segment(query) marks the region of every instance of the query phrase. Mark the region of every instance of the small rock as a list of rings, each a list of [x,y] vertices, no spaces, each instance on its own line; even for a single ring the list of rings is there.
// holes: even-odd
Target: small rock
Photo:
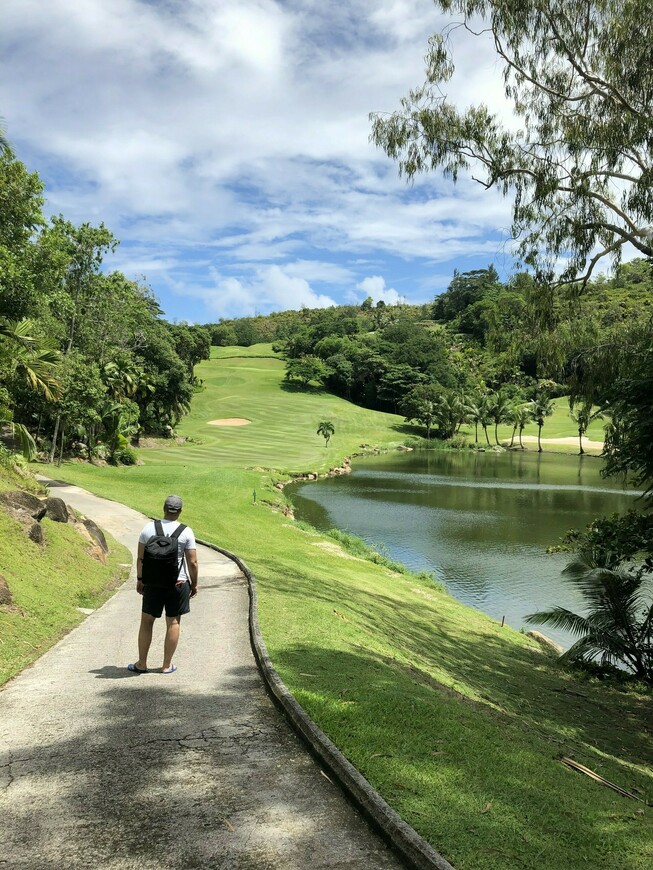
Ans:
[[[64,501],[58,497],[49,497],[45,500],[46,510],[46,516],[50,519],[56,522],[67,523],[69,518],[68,510]]]
[[[526,633],[527,636],[533,639],[542,647],[543,651],[554,654],[558,656],[564,652],[563,647],[559,645],[545,635],[540,632],[535,630],[531,630]]]
[[[45,516],[47,509],[45,503],[41,501],[38,497],[22,490],[0,493],[0,500],[5,503],[8,507],[13,507],[27,511],[34,520],[39,521]]]
[[[0,605],[8,606],[12,606],[12,599],[11,592],[4,576],[0,575]]]
[[[107,558],[106,554],[102,548],[99,544],[94,544],[88,552],[90,556],[103,564],[106,564]]]
[[[31,527],[28,533],[28,538],[38,545],[43,545],[45,541],[44,536],[43,529],[39,522],[35,522]]]
[[[106,555],[110,551],[104,534],[94,521],[90,519],[84,519],[83,524],[96,542],[101,548]]]

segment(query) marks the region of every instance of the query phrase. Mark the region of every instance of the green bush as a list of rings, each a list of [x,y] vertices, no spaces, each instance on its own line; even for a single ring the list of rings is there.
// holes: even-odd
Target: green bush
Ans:
[[[123,447],[115,452],[114,457],[115,463],[127,466],[132,466],[136,464],[138,459],[138,454],[132,447]]]

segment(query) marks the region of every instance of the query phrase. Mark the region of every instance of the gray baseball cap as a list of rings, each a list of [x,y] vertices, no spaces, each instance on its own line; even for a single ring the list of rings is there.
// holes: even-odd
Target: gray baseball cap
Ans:
[[[166,512],[173,513],[177,513],[181,511],[182,507],[182,500],[179,496],[175,495],[171,495],[166,498],[164,504],[164,508]]]

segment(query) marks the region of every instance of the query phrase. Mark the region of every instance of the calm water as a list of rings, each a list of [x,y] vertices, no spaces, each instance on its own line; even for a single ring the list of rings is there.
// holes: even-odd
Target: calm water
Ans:
[[[557,543],[569,528],[583,528],[593,517],[617,511],[624,512],[635,504],[636,494],[623,488],[618,481],[600,478],[600,461],[595,458],[516,452],[502,454],[425,451],[355,460],[353,474],[295,485],[286,490],[295,504],[295,515],[320,529],[338,528],[359,536],[372,545],[382,545],[388,555],[415,570],[433,571],[455,598],[519,629],[525,614],[556,604],[581,612],[581,602],[559,575],[569,559],[567,555],[547,555],[544,548]],[[543,632],[567,647],[572,642],[568,634],[543,626]]]

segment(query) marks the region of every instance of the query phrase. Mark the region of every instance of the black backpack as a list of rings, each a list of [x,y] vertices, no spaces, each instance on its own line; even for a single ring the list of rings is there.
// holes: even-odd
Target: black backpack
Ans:
[[[180,524],[171,535],[164,534],[163,527],[160,520],[155,520],[155,535],[151,536],[146,543],[144,549],[142,571],[142,579],[145,584],[156,586],[170,587],[176,584],[180,574],[183,558],[179,561],[177,540],[186,527],[184,524]]]

